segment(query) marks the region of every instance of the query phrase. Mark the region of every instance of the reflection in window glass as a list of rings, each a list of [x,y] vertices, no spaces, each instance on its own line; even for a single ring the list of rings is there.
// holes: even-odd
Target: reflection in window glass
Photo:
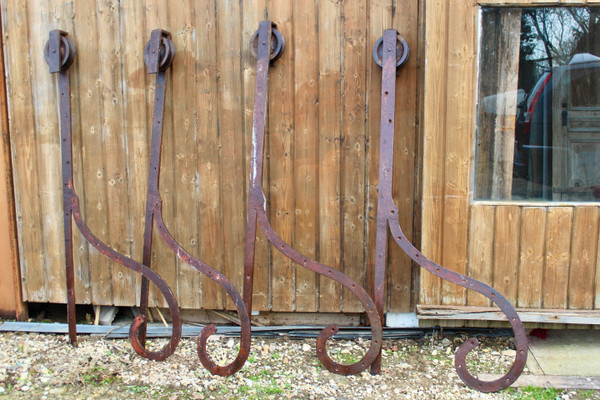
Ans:
[[[475,200],[491,200],[600,201],[600,67],[600,7],[487,8],[482,8],[479,71],[475,189]]]

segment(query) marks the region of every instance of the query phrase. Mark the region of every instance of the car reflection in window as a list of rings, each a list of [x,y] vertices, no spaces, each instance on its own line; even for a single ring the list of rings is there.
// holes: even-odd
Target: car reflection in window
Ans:
[[[600,175],[596,167],[600,156],[600,106],[598,84],[600,77],[600,58],[584,52],[573,56],[568,64],[544,71],[527,97],[519,103],[515,132],[515,154],[513,176],[528,181],[526,196],[551,200],[587,200],[600,199]]]

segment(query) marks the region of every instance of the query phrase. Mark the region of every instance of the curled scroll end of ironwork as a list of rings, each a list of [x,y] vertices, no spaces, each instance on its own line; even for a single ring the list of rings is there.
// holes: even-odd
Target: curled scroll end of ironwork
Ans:
[[[339,332],[338,326],[333,324],[328,326],[319,333],[316,343],[317,356],[325,368],[334,373],[342,375],[352,375],[359,374],[370,366],[378,356],[382,343],[382,329],[381,322],[374,306],[368,307],[363,296],[358,296],[367,313],[371,327],[372,336],[370,345],[368,350],[358,362],[348,365],[340,364],[332,360],[328,354],[327,349],[327,340]]]
[[[200,361],[205,368],[214,375],[223,376],[228,376],[232,375],[241,369],[245,363],[250,353],[251,335],[248,318],[247,317],[245,323],[242,324],[241,331],[241,344],[236,358],[229,364],[221,366],[212,361],[208,355],[207,348],[208,338],[217,332],[217,328],[213,323],[203,328],[197,339],[197,350]]]
[[[458,349],[455,356],[455,368],[459,376],[464,383],[470,387],[485,393],[495,392],[506,388],[516,381],[521,374],[526,364],[527,356],[527,342],[525,330],[521,321],[516,316],[516,312],[514,317],[508,318],[515,333],[515,339],[516,355],[513,364],[508,372],[501,377],[493,381],[484,381],[475,377],[468,371],[466,361],[469,352],[476,348],[479,344],[477,339],[471,338],[462,344]],[[502,311],[508,316],[509,314],[502,307]]]
[[[146,319],[143,315],[138,315],[133,321],[130,327],[129,334],[129,338],[132,345],[137,354],[148,359],[156,361],[162,361],[172,355],[176,349],[180,340],[181,334],[181,329],[177,335],[175,326],[170,342],[165,345],[160,351],[151,351],[147,349],[145,344],[141,343],[140,338],[140,329],[144,326]]]
[[[473,278],[455,272],[441,266],[428,259],[411,244],[403,233],[397,219],[393,218],[389,220],[390,230],[395,241],[415,262],[438,277],[482,294],[498,306],[505,315],[511,326],[514,333],[516,353],[515,360],[507,373],[495,381],[483,381],[473,376],[467,369],[466,359],[469,353],[479,345],[478,339],[470,338],[460,346],[455,355],[455,368],[462,381],[471,388],[487,393],[502,390],[514,383],[521,374],[526,364],[527,356],[527,337],[525,329],[516,311],[506,298],[489,286]],[[393,214],[397,214],[397,210],[393,208]]]
[[[349,277],[341,272],[309,259],[285,243],[273,229],[269,222],[264,208],[258,206],[257,211],[259,224],[264,234],[277,250],[298,264],[320,275],[325,276],[341,284],[359,299],[368,317],[372,337],[368,350],[358,362],[348,365],[339,364],[332,360],[327,353],[327,340],[337,333],[339,329],[336,325],[331,325],[322,330],[318,335],[316,344],[317,356],[325,368],[334,373],[342,375],[351,375],[360,373],[369,367],[377,358],[382,345],[383,331],[381,320],[372,300],[364,289]]]
[[[139,265],[142,275],[147,278],[155,284],[162,294],[167,302],[171,314],[172,324],[172,330],[169,342],[157,351],[151,351],[146,348],[147,343],[140,340],[142,336],[142,329],[145,328],[147,317],[141,313],[135,318],[130,326],[129,334],[129,338],[135,351],[141,356],[154,361],[163,361],[175,352],[181,339],[182,333],[182,325],[178,306],[175,298],[172,292],[166,284],[154,271],[143,265]],[[132,268],[125,263],[115,260],[125,267]]]
[[[141,334],[140,330],[145,324],[146,316],[141,314],[134,319],[130,327],[129,336],[131,342],[134,349],[139,355],[152,360],[160,361],[164,360],[174,353],[181,339],[182,331],[182,324],[178,305],[173,293],[163,279],[155,272],[148,267],[133,260],[117,252],[109,247],[97,238],[91,231],[85,223],[81,214],[78,197],[71,188],[69,196],[71,203],[72,216],[77,226],[84,237],[89,243],[101,253],[113,261],[129,269],[142,274],[142,276],[150,280],[159,290],[166,301],[171,314],[172,324],[172,333],[169,341],[160,351],[150,351],[146,349],[144,344],[140,341]]]
[[[396,67],[398,68],[405,64],[408,58],[409,54],[409,47],[405,39],[397,33],[396,52]],[[376,63],[381,67],[383,67],[383,36],[378,39],[374,46],[373,51],[373,57]]]
[[[355,375],[365,370],[373,361],[377,356],[380,347],[371,344],[371,348],[370,348],[361,360],[353,364],[345,365],[337,363],[330,358],[327,352],[327,340],[340,331],[337,325],[329,325],[319,333],[316,343],[317,356],[325,368],[334,373],[347,376],[348,375]],[[372,341],[380,343],[380,341],[372,337]]]
[[[87,241],[102,254],[111,260],[125,267],[141,274],[152,282],[160,291],[166,301],[167,301],[172,321],[172,333],[169,341],[160,351],[150,351],[146,349],[144,344],[140,341],[141,334],[140,330],[145,324],[146,316],[140,315],[135,318],[130,327],[129,336],[132,345],[137,353],[142,356],[149,359],[159,361],[164,360],[174,353],[181,339],[182,331],[182,325],[178,305],[176,300],[171,290],[158,274],[146,266],[135,261],[115,251],[102,242],[92,233],[83,220],[79,206],[79,200],[73,191],[71,197],[73,217],[80,231]]]
[[[214,375],[223,376],[228,376],[232,375],[241,369],[249,356],[251,339],[249,325],[242,325],[241,338],[241,343],[240,348],[236,357],[231,363],[223,366],[219,365],[212,361],[208,355],[207,348],[208,338],[217,332],[217,328],[213,323],[203,328],[197,339],[197,350],[200,361],[205,368]]]
[[[160,361],[164,360],[174,353],[181,339],[182,333],[182,325],[177,302],[172,292],[159,275],[146,266],[140,264],[130,259],[123,258],[108,257],[126,267],[137,271],[154,283],[166,300],[171,314],[172,324],[172,330],[169,342],[157,351],[151,351],[146,348],[146,343],[140,340],[142,334],[141,330],[145,327],[147,317],[141,313],[135,318],[130,326],[129,334],[129,338],[135,351],[141,356],[151,360]],[[96,243],[95,247],[105,254],[106,244],[101,246]],[[137,268],[132,268],[133,264],[137,264]]]
[[[285,41],[283,36],[279,30],[275,29],[275,24],[274,24],[271,32],[270,53],[270,64],[273,65],[282,55],[284,51],[285,47]],[[259,29],[253,35],[250,41],[250,51],[253,57],[257,59],[258,49],[258,43]]]
[[[238,315],[240,319],[241,330],[240,345],[237,356],[233,361],[226,365],[221,366],[212,361],[208,355],[207,346],[209,337],[217,332],[217,327],[213,324],[207,325],[201,332],[197,339],[197,350],[200,361],[205,368],[214,375],[223,376],[228,376],[232,375],[241,369],[245,363],[249,355],[251,346],[251,335],[250,320],[244,306],[241,298],[238,293],[227,290],[230,295],[236,304]],[[226,285],[222,285],[227,289]]]
[[[67,70],[73,63],[75,55],[75,46],[68,36],[68,33],[60,30],[54,30],[49,32],[49,39],[46,44],[44,50],[44,56],[45,60],[49,66],[50,73],[54,73]]]
[[[207,343],[209,337],[217,332],[217,328],[214,324],[210,324],[203,328],[197,339],[197,350],[199,358],[203,366],[213,374],[220,369],[220,366],[213,362],[209,357],[207,353]]]
[[[241,327],[241,343],[240,348],[236,357],[230,364],[223,366],[218,365],[211,360],[207,352],[207,342],[210,335],[214,334],[217,330],[215,326],[211,324],[205,327],[201,332],[197,340],[197,348],[199,357],[201,362],[205,368],[215,375],[224,376],[229,376],[241,369],[249,356],[251,344],[251,336],[250,319],[243,302],[242,298],[233,285],[227,278],[220,273],[191,255],[177,243],[166,227],[162,217],[161,201],[159,196],[154,206],[154,213],[159,232],[168,247],[172,249],[182,261],[191,266],[201,273],[206,276],[226,290],[227,293],[233,301],[236,307]]]
[[[160,71],[164,71],[170,67],[175,56],[175,47],[170,33],[161,29],[156,29],[152,31],[150,40],[146,44],[144,52],[144,60],[148,70],[148,73],[153,74],[157,73]]]
[[[200,361],[205,368],[214,375],[223,376],[231,376],[242,368],[249,355],[250,349],[250,331],[249,327],[242,326],[242,332],[241,345],[236,359],[227,365],[221,366],[211,360],[207,353],[207,343],[210,336],[217,332],[217,328],[213,323],[203,328],[197,339],[197,350]]]
[[[316,342],[317,356],[325,368],[332,372],[338,372],[340,365],[334,362],[329,356],[327,352],[327,340],[339,332],[338,326],[334,324],[328,326],[319,333]]]

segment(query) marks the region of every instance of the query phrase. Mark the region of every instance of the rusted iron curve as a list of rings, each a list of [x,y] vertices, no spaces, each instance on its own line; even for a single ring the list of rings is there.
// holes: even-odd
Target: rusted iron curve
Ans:
[[[138,336],[140,325],[144,318],[140,316],[133,320],[130,330],[130,339],[134,348],[138,354],[153,360],[164,360],[175,351],[181,338],[181,321],[177,302],[172,292],[165,282],[153,271],[149,267],[123,255],[111,249],[94,235],[84,222],[79,205],[79,201],[73,186],[72,153],[71,115],[69,68],[73,61],[76,48],[68,37],[68,33],[54,29],[49,35],[49,40],[45,48],[45,58],[50,67],[50,73],[59,72],[60,115],[63,197],[65,249],[68,305],[67,309],[70,341],[75,346],[77,341],[75,318],[75,302],[72,241],[72,220],[74,220],[85,239],[100,252],[115,262],[141,274],[145,278],[153,282],[158,288],[167,301],[172,316],[173,330],[169,342],[158,351],[149,351],[139,344]]]
[[[223,275],[219,272],[190,254],[176,241],[166,227],[162,215],[162,202],[159,191],[159,184],[162,132],[164,109],[166,76],[165,72],[176,54],[169,32],[158,29],[152,31],[150,40],[145,49],[145,59],[148,69],[148,73],[157,73],[153,117],[151,147],[146,205],[143,259],[144,265],[150,266],[153,228],[155,223],[162,238],[177,257],[224,288],[234,303],[240,320],[241,330],[241,345],[237,356],[229,365],[221,366],[213,362],[208,355],[206,347],[209,336],[216,332],[216,327],[212,325],[205,326],[197,340],[197,349],[200,360],[204,367],[213,374],[223,376],[229,376],[241,369],[249,355],[251,344],[251,335],[250,320],[241,296],[232,283]],[[141,315],[147,316],[148,298],[148,279],[142,279],[141,298]],[[139,339],[140,346],[144,344],[146,322],[145,318],[140,324]]]
[[[462,344],[457,351],[455,358],[455,367],[459,376],[468,386],[483,392],[493,392],[506,388],[516,380],[522,372],[527,358],[527,339],[524,327],[517,313],[507,299],[491,287],[481,282],[438,265],[426,257],[411,244],[403,233],[398,221],[398,209],[392,199],[393,152],[396,72],[398,67],[397,60],[402,58],[396,47],[399,36],[396,30],[385,30],[382,45],[383,54],[379,57],[383,63],[381,106],[379,172],[379,185],[376,244],[375,281],[376,304],[381,315],[383,311],[383,300],[387,246],[387,228],[389,227],[392,236],[401,249],[414,261],[428,271],[439,277],[466,288],[474,290],[484,295],[499,307],[506,316],[515,334],[516,358],[509,371],[499,379],[487,382],[479,379],[470,374],[466,365],[467,354],[478,345],[478,341],[473,338]],[[402,51],[408,54],[408,46]],[[380,367],[375,363],[371,369]],[[376,62],[378,57],[377,52],[374,52]]]
[[[382,326],[373,301],[362,287],[345,274],[313,260],[301,254],[282,240],[270,225],[266,212],[266,199],[261,185],[262,179],[268,73],[269,63],[279,57],[284,47],[281,35],[270,21],[263,21],[251,41],[252,54],[257,54],[254,112],[253,118],[252,145],[247,221],[245,260],[244,299],[247,310],[252,310],[252,296],[255,246],[257,223],[276,249],[295,262],[310,270],[332,279],[341,284],[358,297],[366,311],[372,330],[372,340],[366,354],[356,364],[344,365],[334,362],[327,353],[327,340],[338,332],[337,325],[330,325],[319,333],[316,346],[318,358],[329,371],[344,375],[356,374],[366,369],[375,359],[380,351],[382,340]]]

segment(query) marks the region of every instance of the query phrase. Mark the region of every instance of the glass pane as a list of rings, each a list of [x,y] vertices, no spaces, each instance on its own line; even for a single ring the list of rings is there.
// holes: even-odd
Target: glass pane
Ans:
[[[481,14],[481,34],[480,43],[475,186],[475,200],[595,201],[600,201],[600,77],[600,7],[561,7],[505,8],[484,7]]]

